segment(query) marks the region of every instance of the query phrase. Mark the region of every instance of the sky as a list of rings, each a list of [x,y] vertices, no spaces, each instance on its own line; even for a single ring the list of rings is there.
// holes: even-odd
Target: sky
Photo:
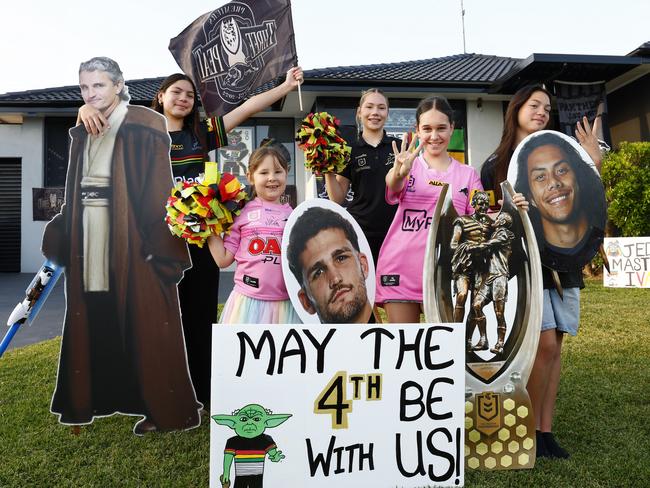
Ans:
[[[167,75],[180,70],[168,50],[168,42],[199,16],[217,8],[226,2],[199,0],[117,0],[101,3],[78,0],[4,0],[0,8],[2,23],[0,30],[0,93],[78,84],[77,71],[80,62],[95,56],[108,56],[118,61],[127,80]],[[463,53],[461,0],[292,0],[292,8],[298,58],[304,69],[384,63],[433,58]],[[542,2],[519,0],[464,0],[466,52],[520,58],[536,53],[625,55],[650,39],[650,0],[546,0]]]

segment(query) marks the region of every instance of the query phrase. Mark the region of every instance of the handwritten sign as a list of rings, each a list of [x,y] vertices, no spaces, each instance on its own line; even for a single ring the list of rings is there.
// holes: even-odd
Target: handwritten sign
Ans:
[[[604,286],[611,287],[625,287],[650,288],[650,237],[620,237],[616,238],[605,238],[604,247],[609,263],[610,269],[609,273],[605,268],[603,274],[604,282]]]
[[[216,326],[213,331],[210,486],[220,488],[224,476],[231,484],[239,476],[256,476],[267,487],[299,486],[320,487],[379,487],[462,486],[464,482],[464,331],[449,324],[404,324],[387,328],[370,325],[300,326],[262,325]]]

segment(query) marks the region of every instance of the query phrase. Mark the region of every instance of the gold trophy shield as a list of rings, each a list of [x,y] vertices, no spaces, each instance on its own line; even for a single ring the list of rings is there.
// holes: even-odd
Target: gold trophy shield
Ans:
[[[490,230],[482,223],[480,214],[464,220],[457,215],[450,198],[451,190],[447,187],[443,188],[429,233],[423,275],[424,312],[426,321],[431,323],[452,322],[467,331],[465,407],[465,461],[468,468],[492,470],[533,468],[535,461],[535,421],[526,387],[537,349],[541,325],[543,292],[540,255],[532,225],[526,212],[518,209],[512,202],[513,188],[507,181],[501,184],[504,200],[501,214],[508,213],[512,220],[509,228],[514,235],[506,252],[501,253],[501,262],[507,257],[506,279],[510,300],[503,300],[503,292],[482,292],[499,273],[489,263],[499,248],[494,229]],[[459,226],[465,233],[468,261],[465,267],[458,265],[458,252],[452,248],[452,240],[458,244],[464,242],[459,236]],[[464,268],[471,277],[463,308],[458,305],[458,292],[463,290],[463,280],[458,278]],[[491,315],[491,309],[497,300],[491,300],[492,294],[505,302],[505,313]],[[488,298],[480,301],[481,293]]]

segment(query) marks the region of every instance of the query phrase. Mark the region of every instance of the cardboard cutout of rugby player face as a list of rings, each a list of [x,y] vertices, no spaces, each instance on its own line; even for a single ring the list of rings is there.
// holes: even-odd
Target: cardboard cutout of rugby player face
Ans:
[[[328,200],[314,199],[302,203],[293,211],[287,222],[282,245],[282,264],[285,282],[292,304],[304,323],[367,323],[370,318],[375,295],[375,270],[369,245],[359,226],[350,214],[340,206]]]
[[[509,165],[508,180],[514,185],[515,191],[523,193],[530,203],[530,217],[536,233],[543,263],[553,269],[560,271],[579,269],[590,261],[603,241],[606,218],[606,203],[603,185],[594,163],[581,146],[573,139],[559,132],[546,130],[534,133],[525,138],[515,150]]]
[[[71,129],[70,157],[66,182],[65,201],[61,211],[45,228],[42,249],[44,255],[58,265],[65,266],[66,310],[56,388],[51,407],[62,424],[90,424],[95,418],[119,413],[144,417],[134,427],[134,433],[188,429],[200,425],[199,407],[188,371],[176,284],[190,264],[185,242],[171,235],[164,221],[164,205],[173,182],[169,155],[170,141],[165,118],[153,110],[128,104],[129,98],[118,63],[108,58],[94,58],[81,64],[79,76],[81,94],[85,103],[97,109],[107,118],[110,126],[99,136],[90,136],[82,124]]]

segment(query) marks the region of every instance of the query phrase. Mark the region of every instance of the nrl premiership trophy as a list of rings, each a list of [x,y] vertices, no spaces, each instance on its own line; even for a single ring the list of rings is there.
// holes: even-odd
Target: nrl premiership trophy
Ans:
[[[423,291],[425,319],[429,322],[452,322],[464,324],[466,328],[465,458],[468,468],[493,470],[533,468],[535,460],[535,422],[526,386],[536,353],[542,314],[542,283],[540,258],[533,228],[526,212],[518,210],[511,200],[514,191],[508,181],[501,184],[504,197],[503,207],[495,220],[488,216],[489,198],[487,193],[478,191],[471,196],[471,204],[475,211],[472,215],[458,216],[452,205],[448,188],[443,189],[430,230],[425,258]]]

